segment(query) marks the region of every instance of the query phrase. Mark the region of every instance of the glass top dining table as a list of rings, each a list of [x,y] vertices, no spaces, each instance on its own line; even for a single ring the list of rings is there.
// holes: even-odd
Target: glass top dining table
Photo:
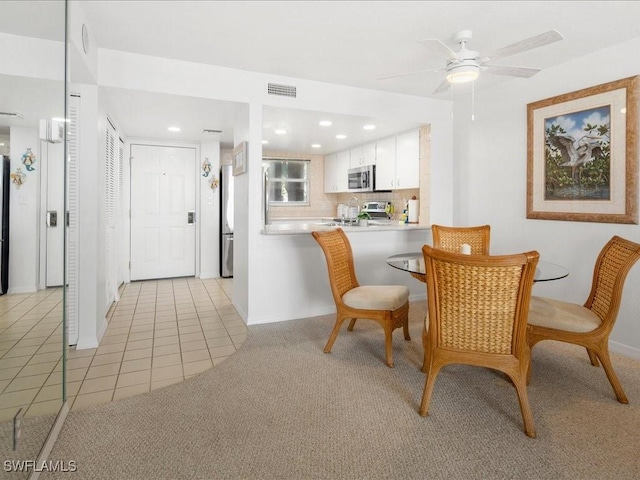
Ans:
[[[424,262],[424,258],[422,252],[411,252],[389,256],[386,263],[393,267],[410,273],[416,276],[425,275],[426,272]],[[569,271],[563,266],[548,262],[543,261],[539,261],[537,265],[534,277],[534,282],[539,282],[556,280],[564,278],[569,275]]]

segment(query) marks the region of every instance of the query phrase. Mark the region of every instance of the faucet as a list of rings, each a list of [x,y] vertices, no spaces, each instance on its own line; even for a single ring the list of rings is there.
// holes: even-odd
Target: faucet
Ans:
[[[352,206],[352,204],[355,200],[357,211],[355,218],[350,218],[350,224],[353,225],[357,220],[357,216],[360,212],[360,207],[358,199],[354,196],[349,200],[349,204],[348,205],[350,210]]]

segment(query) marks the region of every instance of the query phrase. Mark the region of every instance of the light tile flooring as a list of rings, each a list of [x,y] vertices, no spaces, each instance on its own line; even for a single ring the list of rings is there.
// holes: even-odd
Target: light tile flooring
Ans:
[[[72,409],[118,400],[182,381],[218,364],[237,350],[246,339],[247,328],[230,301],[233,284],[231,279],[215,279],[180,278],[174,279],[135,282],[122,286],[120,299],[108,312],[108,327],[98,348],[83,350],[69,349],[67,368],[67,395]],[[25,407],[27,416],[57,412],[60,404],[62,378],[60,353],[62,293],[60,289],[49,289],[29,295],[7,295],[0,297],[0,421],[11,419],[20,407]]]

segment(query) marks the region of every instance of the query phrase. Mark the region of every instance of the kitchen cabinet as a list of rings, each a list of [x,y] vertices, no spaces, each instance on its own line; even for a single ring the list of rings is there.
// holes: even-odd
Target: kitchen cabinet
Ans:
[[[348,171],[350,167],[350,151],[345,151],[337,153],[336,170],[337,178],[336,183],[338,192],[348,192]]]
[[[419,131],[415,130],[401,135],[396,136],[396,189],[419,188]]]
[[[350,152],[350,164],[351,168],[355,168],[363,166],[372,165],[376,165],[376,143],[374,142],[372,143],[353,148]]]
[[[396,139],[395,136],[381,140],[379,140],[376,145],[376,183],[375,188],[378,190],[390,190],[394,188],[395,178]]]
[[[346,151],[335,154],[328,155],[324,157],[324,193],[333,193],[346,192],[348,189],[348,170],[350,167],[350,151]]]
[[[337,186],[336,182],[337,176],[336,169],[337,161],[337,157],[337,154],[327,155],[324,158],[324,193],[337,193]]]
[[[383,190],[419,188],[419,130],[413,131],[378,141],[376,145],[376,190]]]

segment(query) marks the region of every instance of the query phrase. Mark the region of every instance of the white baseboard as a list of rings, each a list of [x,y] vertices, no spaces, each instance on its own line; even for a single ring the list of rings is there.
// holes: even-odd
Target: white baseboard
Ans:
[[[201,272],[199,278],[201,279],[220,278],[219,274],[218,274],[214,272]]]
[[[610,352],[616,353],[636,360],[640,360],[640,349],[623,344],[610,340],[609,341],[609,346]]]
[[[7,294],[17,294],[30,293],[34,293],[38,291],[38,290],[37,286],[22,286],[18,287],[10,287],[8,290]]]

